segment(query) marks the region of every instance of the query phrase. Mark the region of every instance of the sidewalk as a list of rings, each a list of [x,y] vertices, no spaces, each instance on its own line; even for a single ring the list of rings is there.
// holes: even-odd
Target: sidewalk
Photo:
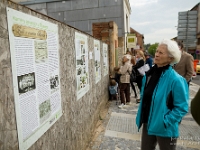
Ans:
[[[131,98],[131,104],[127,106],[126,105],[123,109],[119,109],[116,104],[116,101],[113,101],[109,102],[109,109],[106,116],[98,126],[98,128],[96,131],[96,135],[90,145],[90,149],[89,147],[88,150],[140,150],[141,138],[141,128],[139,133],[137,127],[135,123],[135,120],[139,104],[135,104],[135,97],[134,99],[132,95]],[[183,119],[180,125],[180,136],[178,140],[177,146],[177,150],[200,150],[200,128],[193,119],[190,113],[188,113]],[[195,95],[199,88],[199,86],[191,82],[190,87],[190,101]],[[158,146],[156,150],[159,150]]]

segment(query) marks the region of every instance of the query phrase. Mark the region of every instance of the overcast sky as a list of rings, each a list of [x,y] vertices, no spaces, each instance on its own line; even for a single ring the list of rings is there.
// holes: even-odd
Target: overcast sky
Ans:
[[[159,42],[164,38],[168,38],[170,39],[177,36],[177,29],[178,21],[178,12],[181,12],[191,10],[196,4],[200,2],[200,0],[129,0],[131,7],[132,12],[131,13],[130,22],[130,26],[134,29],[145,36],[144,37],[145,44],[149,43],[154,44],[155,42]]]

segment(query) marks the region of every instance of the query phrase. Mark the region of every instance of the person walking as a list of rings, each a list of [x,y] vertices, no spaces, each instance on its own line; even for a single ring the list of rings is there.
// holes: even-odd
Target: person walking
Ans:
[[[120,79],[120,83],[119,87],[120,89],[120,93],[121,105],[119,105],[119,108],[121,108],[125,105],[127,104],[127,106],[130,102],[130,76],[128,72],[128,71],[131,72],[132,70],[132,66],[129,62],[129,60],[125,55],[122,59],[122,64],[124,64],[120,67],[120,71],[119,71],[121,74]]]
[[[179,62],[180,63],[175,64],[174,66],[174,70],[179,74],[185,78],[188,84],[189,87],[189,84],[192,78],[194,72],[193,63],[194,59],[192,55],[184,51],[183,43],[179,41],[177,42],[179,47],[179,48],[181,52],[181,58]]]
[[[147,72],[143,78],[141,92],[141,102],[137,113],[136,122],[138,130],[143,126],[142,132],[141,143],[141,150],[155,150],[157,142],[158,143],[160,150],[175,150],[176,148],[177,139],[179,136],[179,123],[182,118],[188,111],[188,105],[189,95],[188,86],[186,80],[175,71],[171,66],[179,62],[181,55],[179,48],[176,42],[168,39],[163,39],[160,43],[156,51],[154,61],[154,66]]]

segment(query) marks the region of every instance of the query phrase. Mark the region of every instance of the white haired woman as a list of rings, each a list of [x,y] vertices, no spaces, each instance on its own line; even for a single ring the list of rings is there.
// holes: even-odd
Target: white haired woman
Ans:
[[[121,73],[120,79],[120,83],[119,87],[120,89],[120,93],[121,105],[119,105],[119,108],[123,108],[124,105],[129,105],[130,103],[130,76],[128,72],[131,72],[132,70],[132,66],[129,61],[128,57],[125,55],[122,59],[122,64],[123,64],[120,68],[119,72]]]
[[[141,95],[141,102],[138,111],[136,119],[136,123],[139,129],[143,125],[141,144],[141,150],[155,150],[156,144],[158,144],[161,150],[175,150],[176,146],[177,139],[179,135],[179,123],[184,115],[188,112],[188,103],[189,97],[188,86],[186,80],[172,69],[172,65],[179,62],[181,55],[179,48],[176,42],[168,39],[164,39],[159,45],[156,51],[154,61],[155,65],[149,70],[143,78],[142,82]]]

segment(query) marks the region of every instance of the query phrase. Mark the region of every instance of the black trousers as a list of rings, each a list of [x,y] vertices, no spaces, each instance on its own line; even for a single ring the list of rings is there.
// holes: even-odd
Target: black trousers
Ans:
[[[135,97],[137,97],[137,93],[133,82],[130,82],[130,83],[135,95]]]
[[[157,143],[158,143],[160,150],[175,150],[176,148],[177,138],[175,138],[161,137],[152,135],[148,135],[147,128],[147,124],[143,124],[142,136],[141,145],[141,150],[155,150]]]
[[[141,91],[142,83],[143,76],[137,76],[136,82],[140,91]]]
[[[121,103],[125,104],[129,102],[130,102],[130,84],[128,83],[120,83],[120,87],[119,85],[120,89],[120,95]]]

